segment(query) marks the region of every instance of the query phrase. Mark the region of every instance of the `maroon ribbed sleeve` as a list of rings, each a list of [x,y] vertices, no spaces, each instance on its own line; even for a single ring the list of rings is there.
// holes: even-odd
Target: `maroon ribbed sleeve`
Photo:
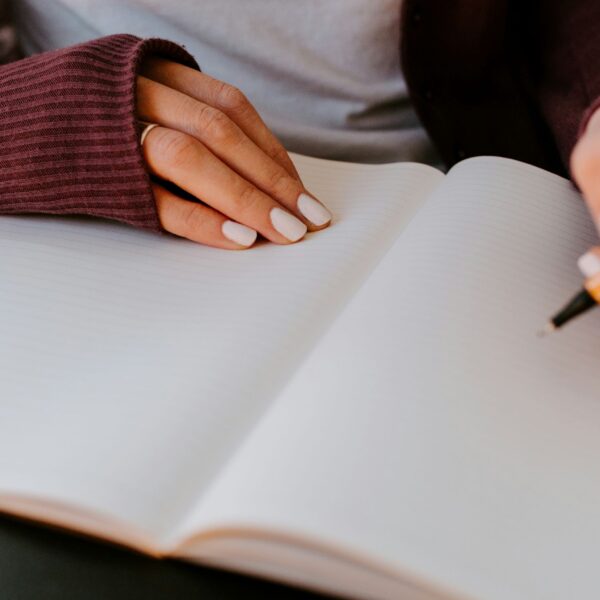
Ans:
[[[183,48],[169,41],[158,39],[142,40],[132,35],[120,34],[105,37],[66,48],[41,54],[0,67],[0,214],[32,213],[85,214],[119,220],[140,228],[160,230],[155,204],[139,144],[136,117],[136,75],[142,60],[149,55],[161,56],[198,69],[197,63]]]

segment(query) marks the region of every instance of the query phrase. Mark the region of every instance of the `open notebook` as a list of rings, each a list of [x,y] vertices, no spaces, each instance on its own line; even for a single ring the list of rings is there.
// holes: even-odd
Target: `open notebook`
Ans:
[[[591,314],[544,341],[534,335],[547,317],[581,285],[575,258],[596,240],[583,204],[567,180],[507,159],[475,158],[459,164],[446,175],[420,164],[357,165],[294,157],[307,185],[335,211],[333,227],[289,248],[267,244],[235,254],[88,218],[0,217],[0,509],[98,536],[156,555],[170,555],[357,598],[408,600],[464,598],[492,600],[551,600],[595,597],[598,592],[597,559],[600,554],[600,314]]]

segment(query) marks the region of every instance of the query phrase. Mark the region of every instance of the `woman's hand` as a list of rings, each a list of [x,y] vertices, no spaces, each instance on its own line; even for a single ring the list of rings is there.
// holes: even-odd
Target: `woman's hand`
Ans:
[[[600,233],[600,109],[598,108],[589,120],[585,130],[574,149],[571,156],[571,172],[575,181],[581,190],[596,226]]]
[[[160,124],[148,132],[143,145],[143,152],[149,171],[158,178],[174,184],[201,202],[186,199],[156,182],[152,184],[160,222],[167,231],[200,243],[227,249],[241,249],[251,246],[259,233],[272,242],[283,244],[299,241],[308,230],[322,229],[330,223],[331,213],[305,189],[286,151],[266,126],[254,108],[239,90],[187,67],[162,59],[148,59],[137,81],[137,109],[139,120]]]

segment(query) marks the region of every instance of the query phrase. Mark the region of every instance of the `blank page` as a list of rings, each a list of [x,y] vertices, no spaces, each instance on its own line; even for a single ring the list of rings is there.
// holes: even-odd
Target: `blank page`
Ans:
[[[169,235],[160,236],[97,220],[44,217],[1,217],[0,223],[0,507],[2,494],[20,495],[75,506],[128,521],[157,538],[167,533],[207,484],[252,423],[258,419],[308,349],[387,249],[442,174],[421,165],[360,166],[296,157],[307,186],[332,208],[336,219],[331,228],[296,245],[284,247],[265,243],[242,253],[207,248]]]
[[[491,600],[557,600],[597,597],[600,548],[600,311],[581,318],[551,338],[537,339],[535,330],[582,285],[575,259],[597,240],[582,202],[567,181],[529,166],[503,159],[482,158],[466,161],[454,169],[416,217],[283,392],[280,401],[248,439],[197,510],[195,527],[263,529],[278,532],[377,564],[416,584],[464,597]]]

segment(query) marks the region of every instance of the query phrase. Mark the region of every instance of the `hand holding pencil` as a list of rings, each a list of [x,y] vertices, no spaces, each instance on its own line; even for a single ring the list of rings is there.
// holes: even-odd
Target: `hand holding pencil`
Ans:
[[[583,133],[573,151],[571,157],[571,171],[574,179],[581,190],[589,210],[599,232],[600,232],[600,108],[597,108],[590,118]],[[583,288],[557,313],[553,316],[539,333],[543,336],[554,331],[581,314],[600,303],[600,247],[596,247],[583,254],[578,261],[579,268],[585,278]]]
[[[585,278],[583,288],[557,313],[551,318],[543,329],[539,333],[541,337],[554,331],[581,314],[596,306],[600,303],[600,247],[594,247],[578,259],[578,266]]]

